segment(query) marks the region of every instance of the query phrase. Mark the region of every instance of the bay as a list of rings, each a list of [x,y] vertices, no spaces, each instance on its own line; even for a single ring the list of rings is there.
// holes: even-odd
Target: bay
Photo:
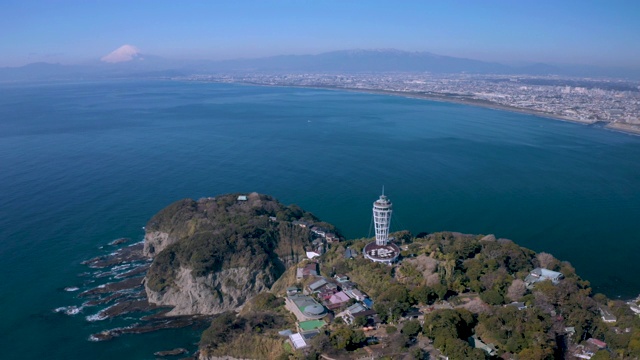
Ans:
[[[383,188],[394,204],[393,230],[409,229],[414,233],[448,230],[469,233],[492,233],[537,251],[545,251],[571,263],[599,291],[611,297],[633,297],[640,292],[640,263],[636,260],[640,250],[640,138],[593,127],[477,107],[390,96],[312,89],[284,88],[169,81],[118,81],[0,85],[0,296],[0,349],[3,358],[153,358],[153,351],[192,345],[197,339],[197,330],[170,330],[144,335],[126,335],[109,342],[88,342],[89,334],[119,323],[86,322],[91,312],[68,316],[52,312],[55,308],[83,303],[63,287],[84,285],[78,274],[88,270],[79,262],[106,250],[98,248],[121,236],[142,241],[144,223],[165,205],[185,197],[196,198],[231,192],[258,192],[271,194],[284,203],[295,203],[338,227],[348,238],[370,237],[371,205]]]

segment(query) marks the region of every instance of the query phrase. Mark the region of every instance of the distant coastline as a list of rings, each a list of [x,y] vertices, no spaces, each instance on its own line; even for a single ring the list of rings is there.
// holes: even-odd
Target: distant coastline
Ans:
[[[594,125],[602,122],[597,120],[591,121],[587,121],[547,112],[537,110],[521,108],[497,103],[485,100],[473,99],[467,97],[428,93],[414,92],[408,92],[360,88],[352,88],[328,86],[283,85],[265,84],[254,82],[233,82],[231,83],[255,86],[300,88],[317,89],[337,91],[343,91],[372,94],[386,95],[450,103],[473,106],[517,113],[532,115],[538,117],[575,123],[585,125]],[[629,124],[610,122],[600,128],[632,135],[640,136],[640,126],[636,126]]]

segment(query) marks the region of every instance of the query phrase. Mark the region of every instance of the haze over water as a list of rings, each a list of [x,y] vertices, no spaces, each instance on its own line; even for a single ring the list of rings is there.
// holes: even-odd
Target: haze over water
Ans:
[[[493,233],[536,251],[545,251],[572,263],[580,275],[610,297],[628,297],[640,294],[640,262],[636,261],[640,250],[640,137],[531,116],[460,105],[397,97],[322,90],[158,81],[21,85],[0,85],[0,274],[0,306],[3,310],[0,341],[10,357],[91,358],[152,358],[153,351],[188,345],[196,338],[189,330],[163,331],[153,334],[124,336],[105,343],[87,342],[89,334],[114,325],[84,321],[94,310],[71,317],[53,312],[56,307],[83,303],[62,288],[83,283],[77,274],[88,270],[79,262],[102,253],[98,247],[123,236],[141,241],[146,220],[165,206],[184,197],[197,198],[231,192],[258,192],[270,194],[285,203],[295,203],[339,227],[348,238],[369,236],[372,204],[383,187],[394,204],[393,230],[409,229],[414,233],[448,230],[469,233]]]

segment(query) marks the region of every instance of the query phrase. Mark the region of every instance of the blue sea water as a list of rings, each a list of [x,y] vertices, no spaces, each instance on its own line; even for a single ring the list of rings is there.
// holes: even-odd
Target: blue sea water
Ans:
[[[413,232],[450,230],[471,233],[494,233],[537,251],[545,251],[570,262],[597,290],[611,297],[628,297],[640,294],[640,221],[640,137],[533,116],[468,106],[389,96],[324,90],[167,81],[106,81],[92,82],[0,85],[0,338],[1,358],[132,359],[153,358],[153,352],[181,346],[193,348],[198,329],[167,330],[143,335],[125,335],[108,342],[88,342],[89,334],[123,324],[126,320],[86,321],[96,310],[69,316],[52,311],[58,307],[83,303],[74,293],[62,291],[67,286],[87,286],[78,274],[89,270],[79,262],[107,251],[99,247],[121,236],[141,241],[145,222],[155,213],[173,201],[187,197],[196,198],[230,192],[261,192],[273,195],[285,203],[296,203],[339,228],[349,238],[370,236],[371,205],[383,187],[395,206],[393,230],[408,229]]]

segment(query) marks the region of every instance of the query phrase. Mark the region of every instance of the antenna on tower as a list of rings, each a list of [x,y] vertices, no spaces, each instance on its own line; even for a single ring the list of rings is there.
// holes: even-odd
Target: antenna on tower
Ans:
[[[384,184],[382,187],[382,195],[384,195]]]

